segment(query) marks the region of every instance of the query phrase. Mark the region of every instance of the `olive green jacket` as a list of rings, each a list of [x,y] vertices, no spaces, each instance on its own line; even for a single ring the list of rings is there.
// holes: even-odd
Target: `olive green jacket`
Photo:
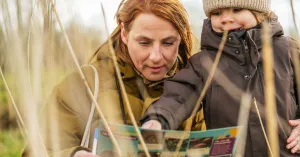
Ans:
[[[47,150],[50,156],[64,156],[62,157],[72,156],[76,151],[84,149],[88,151],[91,146],[91,138],[96,127],[98,127],[100,117],[96,109],[92,119],[89,144],[88,148],[82,147],[80,146],[91,109],[92,101],[89,96],[83,81],[77,71],[68,76],[59,84],[55,88],[41,114],[42,136]],[[131,124],[131,122],[128,113],[123,104],[124,97],[121,99],[117,83],[113,62],[108,50],[108,46],[104,45],[100,50],[100,52],[97,57],[97,61],[92,64],[95,67],[98,74],[99,86],[99,91],[97,95],[97,101],[99,106],[107,120],[113,122]],[[140,118],[149,106],[160,97],[163,91],[163,81],[155,82],[149,82],[139,75],[130,64],[126,63],[119,58],[117,58],[119,68],[126,90],[129,101],[136,121],[139,123]],[[83,67],[82,70],[93,93],[95,90],[95,76],[96,74],[92,67]],[[176,72],[183,67],[182,63],[178,60],[171,71],[166,77],[171,77]],[[195,123],[195,126],[202,128],[203,115],[199,115],[197,118],[198,123]]]

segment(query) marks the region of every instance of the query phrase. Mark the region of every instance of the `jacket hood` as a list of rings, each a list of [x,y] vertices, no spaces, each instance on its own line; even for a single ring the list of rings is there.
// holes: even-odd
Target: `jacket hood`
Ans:
[[[203,25],[203,27],[201,39],[201,49],[213,49],[218,50],[219,48],[219,44],[221,43],[222,37],[216,34],[217,33],[213,31],[211,24],[211,20],[209,19],[205,19]],[[234,32],[229,32],[228,37],[228,39],[226,43],[223,51],[226,53],[230,53],[231,50],[232,52],[232,48],[236,48],[240,47],[241,41],[241,37],[237,34],[241,33],[238,31],[232,31]],[[248,39],[250,37],[255,43],[259,50],[262,46],[261,37],[262,31],[262,27],[259,23],[257,26],[247,30],[241,30],[239,31],[243,31],[248,34],[247,35]],[[268,20],[271,26],[271,35],[272,37],[279,36],[283,35],[283,29],[279,22],[278,23],[278,18],[273,12],[273,18],[269,19]]]
[[[123,61],[120,57],[116,56],[117,61],[120,69],[121,74],[123,79],[131,78],[136,76],[136,72],[134,70],[131,65]],[[112,60],[112,54],[109,49],[109,45],[108,42],[105,42],[99,49],[97,55],[97,60],[100,61],[108,60]]]

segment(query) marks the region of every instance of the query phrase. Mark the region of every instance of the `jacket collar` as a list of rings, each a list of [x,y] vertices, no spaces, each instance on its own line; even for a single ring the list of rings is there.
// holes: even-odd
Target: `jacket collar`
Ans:
[[[204,21],[201,39],[201,49],[212,49],[217,50],[219,49],[219,45],[221,42],[222,38],[218,35],[212,30],[211,21],[210,19],[209,19],[204,20]],[[240,48],[242,43],[242,39],[241,37],[236,35],[237,34],[233,32],[228,34],[228,38],[223,51],[224,53],[237,57],[239,61],[244,59],[243,58],[239,58],[239,57],[243,57],[240,55],[236,55],[236,50],[237,52]],[[246,36],[245,40],[249,41],[252,47],[254,45],[257,49],[258,50],[262,48],[262,44],[261,39],[262,30],[260,25],[257,26],[248,30],[246,30]],[[279,36],[283,35],[283,31],[282,26],[278,23],[278,18],[275,14],[273,19],[267,19],[271,26],[271,35],[272,37]]]

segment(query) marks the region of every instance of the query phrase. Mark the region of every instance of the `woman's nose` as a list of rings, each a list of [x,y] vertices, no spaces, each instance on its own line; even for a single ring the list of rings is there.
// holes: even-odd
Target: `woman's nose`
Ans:
[[[159,45],[154,45],[149,57],[149,61],[150,60],[154,62],[158,62],[162,59],[161,46]]]

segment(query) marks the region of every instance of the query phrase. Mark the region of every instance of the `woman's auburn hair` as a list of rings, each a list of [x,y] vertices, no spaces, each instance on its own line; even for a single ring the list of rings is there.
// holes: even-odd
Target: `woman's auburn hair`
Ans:
[[[175,28],[178,32],[181,38],[181,42],[179,46],[179,54],[185,64],[191,55],[192,47],[193,47],[192,34],[191,29],[189,25],[188,15],[184,7],[179,0],[122,0],[115,15],[116,20],[118,25],[113,32],[110,37],[114,43],[114,47],[118,56],[127,63],[132,64],[132,62],[128,52],[127,44],[124,44],[121,38],[121,24],[124,23],[124,28],[127,33],[130,32],[133,22],[139,14],[144,13],[151,13],[157,16],[170,22]],[[97,51],[98,51],[102,48],[100,47]]]

